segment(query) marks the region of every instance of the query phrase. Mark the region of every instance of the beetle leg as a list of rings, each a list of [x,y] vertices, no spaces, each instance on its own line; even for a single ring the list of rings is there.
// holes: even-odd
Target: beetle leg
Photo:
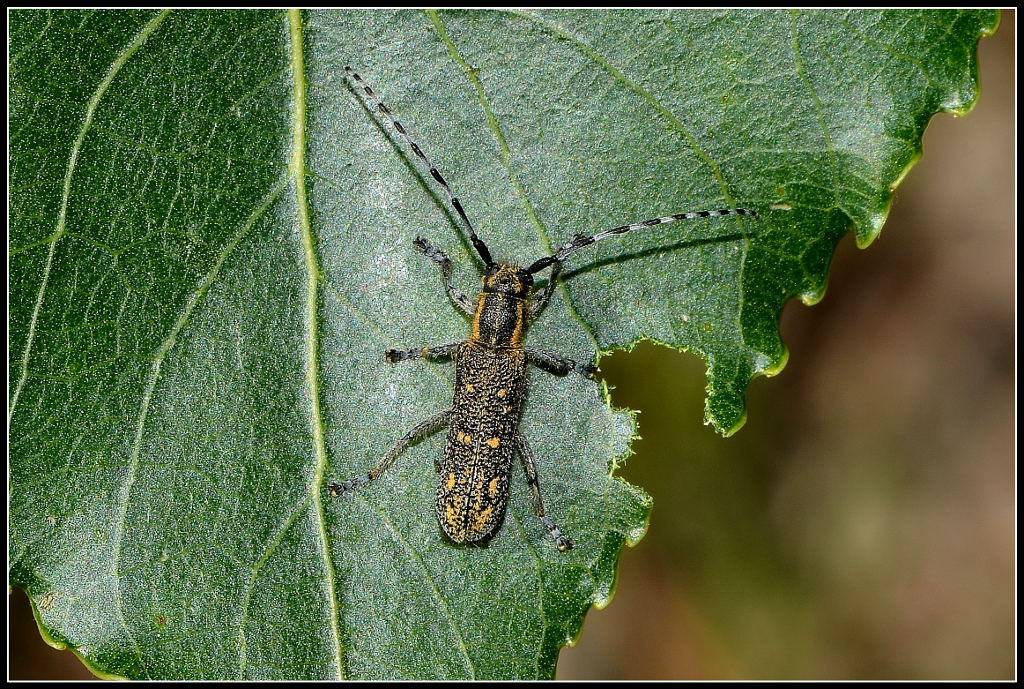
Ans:
[[[571,371],[575,372],[588,379],[596,379],[597,368],[590,364],[582,364],[554,353],[541,350],[524,349],[527,359],[530,364],[556,375],[564,375]]]
[[[400,350],[390,349],[386,350],[385,355],[386,360],[390,363],[396,363],[407,360],[421,358],[429,360],[448,358],[452,357],[462,342],[458,342],[432,347],[414,348],[406,350]]]
[[[432,261],[438,264],[441,274],[443,285],[448,295],[459,310],[471,318],[474,314],[474,306],[470,298],[452,284],[452,262],[444,252],[434,248],[429,241],[421,237],[415,237],[414,244],[415,249]]]
[[[530,307],[530,320],[535,320],[548,303],[557,284],[557,280],[563,267],[562,262],[554,262],[552,268],[548,282],[543,291],[531,300]]]
[[[448,409],[429,418],[412,429],[404,436],[398,442],[370,472],[342,482],[332,481],[328,484],[328,489],[332,497],[339,497],[355,487],[363,485],[380,477],[393,463],[399,454],[412,443],[449,423],[452,410]]]
[[[532,495],[535,513],[555,540],[558,550],[567,551],[573,547],[572,541],[568,538],[546,514],[540,493],[535,461],[533,453],[523,434],[517,431],[516,440],[518,451],[526,472],[528,484]]]

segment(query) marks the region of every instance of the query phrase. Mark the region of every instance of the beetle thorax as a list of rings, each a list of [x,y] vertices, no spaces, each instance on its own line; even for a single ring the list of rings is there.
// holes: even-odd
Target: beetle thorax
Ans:
[[[471,342],[493,348],[520,348],[529,307],[529,299],[533,285],[533,277],[521,267],[509,264],[496,264],[488,267],[482,278],[483,288],[477,299],[477,306],[474,317]]]

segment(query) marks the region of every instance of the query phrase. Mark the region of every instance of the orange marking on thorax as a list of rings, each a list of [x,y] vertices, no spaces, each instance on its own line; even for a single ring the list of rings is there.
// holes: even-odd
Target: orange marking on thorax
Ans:
[[[527,305],[527,301],[519,299],[516,305],[517,312],[516,317],[516,322],[511,339],[511,344],[516,347],[521,346],[522,336],[527,313],[526,309]]]

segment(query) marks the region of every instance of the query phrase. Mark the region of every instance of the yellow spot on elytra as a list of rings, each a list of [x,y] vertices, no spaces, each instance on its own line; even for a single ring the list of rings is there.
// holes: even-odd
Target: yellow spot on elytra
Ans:
[[[500,443],[500,438],[494,437],[486,441],[486,444],[493,448],[497,448]]]
[[[477,532],[482,532],[487,526],[493,513],[493,507],[488,507],[475,515],[473,531]]]
[[[471,444],[473,441],[471,436],[467,434],[464,434],[460,432],[460,440],[466,444]]]
[[[447,486],[447,490],[450,491],[454,488],[456,481],[456,477],[454,472],[450,472],[448,479]]]
[[[489,486],[489,493],[492,498],[497,496],[499,483],[499,478],[495,477],[490,481]]]
[[[511,412],[512,408],[509,406],[503,406],[502,410],[504,414],[507,414]]]
[[[505,397],[507,393],[507,389],[502,389],[497,392],[497,396],[500,398],[504,398]]]
[[[466,384],[465,387],[466,391],[471,392],[475,392],[475,387],[471,384]]]

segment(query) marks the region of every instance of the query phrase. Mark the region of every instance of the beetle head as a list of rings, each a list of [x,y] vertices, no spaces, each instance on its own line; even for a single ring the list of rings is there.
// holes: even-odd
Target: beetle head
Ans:
[[[484,293],[500,293],[523,299],[528,298],[534,283],[533,276],[525,269],[515,265],[507,264],[493,264],[488,266],[482,278]]]

